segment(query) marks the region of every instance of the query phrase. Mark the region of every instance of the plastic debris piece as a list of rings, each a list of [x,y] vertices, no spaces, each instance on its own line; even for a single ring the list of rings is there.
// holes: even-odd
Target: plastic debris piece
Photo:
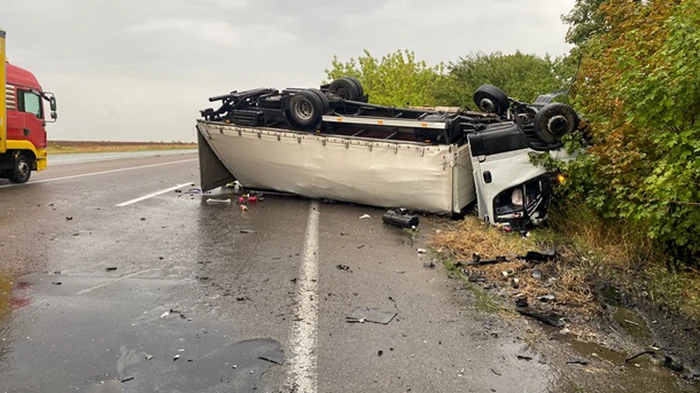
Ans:
[[[393,209],[388,211],[383,215],[382,219],[383,223],[392,225],[404,228],[416,228],[419,224],[419,216],[415,214],[404,209]]]
[[[502,373],[501,372],[497,370],[492,368],[491,370],[493,374],[497,375],[498,376],[502,376]]]
[[[531,274],[534,279],[539,280],[542,278],[542,274],[541,270],[537,269],[534,269]]]
[[[62,285],[62,282],[56,281],[52,282],[53,285]]]
[[[249,229],[244,229],[240,230],[240,233],[247,234],[259,234],[260,232],[260,231]]]
[[[285,360],[284,352],[277,349],[267,348],[263,353],[258,356],[259,359],[267,361],[274,363],[278,365],[283,365]]]
[[[511,281],[511,286],[514,288],[519,288],[520,282],[521,281],[517,278],[513,278]]]
[[[531,262],[538,263],[542,262],[546,262],[555,259],[557,254],[557,245],[555,244],[547,250],[543,252],[533,251],[528,251],[526,255],[519,258]]]
[[[178,353],[176,356],[175,354],[173,361],[175,361],[179,359],[180,357],[180,356]]]
[[[152,360],[154,357],[151,355],[145,355],[145,359],[148,361]]]
[[[346,265],[340,264],[336,266],[337,269],[345,271],[351,271],[350,267]]]
[[[216,204],[229,204],[231,203],[231,199],[222,199],[208,198],[207,201],[207,203]]]
[[[383,350],[378,350],[377,354],[380,358],[383,354]]]
[[[106,271],[110,272],[108,271],[116,271],[117,269],[117,267],[107,267],[106,270]]]
[[[546,302],[556,300],[556,296],[552,294],[550,294],[546,295],[537,297],[538,300],[544,302]]]
[[[354,310],[350,315],[346,317],[349,321],[354,322],[370,322],[382,324],[387,324],[391,322],[398,313],[391,311],[387,311],[375,308],[369,308],[361,307]]]
[[[242,204],[246,203],[246,199],[245,198],[241,196],[241,197],[238,198],[238,203]]]
[[[517,311],[521,314],[537,320],[555,327],[564,327],[565,323],[561,320],[563,317],[559,315],[552,313],[548,313],[548,314],[531,311],[530,310],[518,309]]]
[[[232,365],[232,369],[237,369],[237,365]]]
[[[73,220],[73,217],[71,216],[69,216],[65,218],[67,219],[65,220],[69,221]]]
[[[248,198],[248,202],[251,203],[257,203],[258,201],[258,197],[256,196],[251,196]]]
[[[240,210],[243,211],[247,211],[249,210],[247,206],[243,205],[240,205]]]
[[[160,318],[163,318],[169,315],[170,315],[170,311],[166,311],[164,312],[162,313],[164,314],[161,314]]]
[[[502,276],[503,274],[504,278],[508,278],[508,277],[513,275],[514,274],[514,270],[512,269],[507,269],[503,271],[502,272]]]
[[[120,382],[123,383],[128,382],[134,379],[134,376],[126,376],[128,377],[124,377],[120,379]]]
[[[424,254],[427,253],[427,250],[422,248],[418,248],[416,251],[420,254]]]
[[[368,214],[363,214],[363,215],[358,218],[360,219],[369,219],[372,217]]]
[[[515,356],[518,358],[516,359],[530,361],[534,358],[532,356],[519,354]]]
[[[580,358],[575,358],[577,359],[572,359],[567,361],[566,364],[575,364],[586,365],[590,364],[590,361],[586,359]]]
[[[434,265],[436,264],[432,261],[428,262],[424,262],[423,264],[423,267],[426,268],[434,269],[436,265]]]

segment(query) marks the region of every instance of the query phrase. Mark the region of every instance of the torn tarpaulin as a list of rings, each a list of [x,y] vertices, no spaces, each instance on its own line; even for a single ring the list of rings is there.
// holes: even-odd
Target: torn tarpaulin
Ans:
[[[346,317],[349,322],[371,322],[383,324],[389,324],[397,314],[396,312],[390,311],[381,310],[376,308],[371,308],[361,307],[354,310],[351,314]]]

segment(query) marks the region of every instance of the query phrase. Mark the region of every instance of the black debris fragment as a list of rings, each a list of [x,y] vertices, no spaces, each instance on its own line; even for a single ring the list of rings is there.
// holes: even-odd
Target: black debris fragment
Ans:
[[[498,256],[494,259],[481,259],[480,254],[475,253],[471,262],[467,263],[467,265],[472,266],[478,266],[496,264],[505,262],[509,262],[513,259],[507,257],[503,255]]]
[[[337,269],[345,271],[351,271],[350,267],[346,265],[340,264],[336,266]]]
[[[545,262],[555,259],[557,254],[557,245],[555,244],[547,250],[543,252],[535,251],[528,251],[526,255],[519,258],[525,260],[528,262],[538,263]]]
[[[107,267],[106,270],[106,271],[110,272],[108,271],[116,271],[117,269],[117,267]]]
[[[62,282],[58,281],[53,281],[52,284],[55,285],[62,285]]]
[[[493,374],[497,375],[498,376],[502,376],[502,373],[501,372],[497,370],[492,368],[491,370]]]
[[[241,297],[236,297],[236,300],[240,302],[246,301],[251,299],[250,298],[246,296],[239,296]]]
[[[530,361],[534,358],[528,355],[524,355],[520,354],[515,356],[518,358],[516,359]]]
[[[529,310],[521,309],[516,310],[521,314],[537,320],[555,327],[562,327],[566,324],[561,320],[563,317],[553,313],[541,313]]]
[[[516,307],[523,308],[527,307],[529,306],[527,298],[517,298],[515,301],[515,303]]]
[[[382,218],[383,223],[393,225],[399,227],[406,228],[410,228],[415,227],[419,225],[419,216],[412,212],[408,211],[405,209],[391,209],[384,214]]]
[[[383,350],[378,350],[377,354],[380,358],[383,354]]]
[[[239,233],[246,234],[260,234],[260,231],[255,230],[251,229],[243,229],[239,231],[241,232]]]
[[[123,383],[130,381],[134,379],[134,376],[126,376],[128,377],[124,377],[120,379],[120,382]]]
[[[152,360],[154,357],[151,355],[145,355],[145,359],[148,361]]]
[[[258,358],[278,365],[283,365],[285,360],[284,352],[281,350],[271,348],[267,348]]]
[[[430,262],[425,262],[423,263],[423,267],[426,268],[434,269],[436,265],[435,264],[433,261],[428,261]]]
[[[163,259],[163,257],[158,257],[158,259],[162,261]]]
[[[178,354],[174,356],[173,361],[177,361],[180,357],[180,355]]]
[[[398,313],[391,311],[386,311],[375,308],[369,308],[361,307],[354,310],[351,314],[346,317],[349,322],[370,322],[382,324],[387,324],[391,322]]]
[[[567,361],[566,364],[574,364],[587,365],[591,362],[589,360],[581,358],[575,358],[577,359],[572,359]]]
[[[145,217],[141,217],[140,219],[141,221],[145,221],[147,219]]]
[[[65,220],[69,221],[73,220],[73,217],[71,216],[69,216],[65,218],[67,219]]]

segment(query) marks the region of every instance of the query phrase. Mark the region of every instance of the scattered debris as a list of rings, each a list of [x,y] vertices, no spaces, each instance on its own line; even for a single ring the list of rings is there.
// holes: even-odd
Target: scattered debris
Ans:
[[[69,216],[65,218],[67,219],[65,220],[69,221],[73,220],[73,217],[71,216]]]
[[[140,219],[141,221],[145,221],[147,219],[145,217],[141,217]]]
[[[185,192],[185,194],[189,194],[191,195],[198,194],[202,194],[202,190],[199,188],[192,188]]]
[[[231,203],[231,199],[222,199],[208,198],[207,201],[207,203],[216,204],[229,204]]]
[[[260,231],[249,229],[243,229],[239,231],[241,232],[239,233],[248,234],[260,234]]]
[[[509,268],[503,271],[502,272],[503,277],[506,278],[515,274],[514,270]]]
[[[416,251],[420,254],[426,254],[427,252],[427,250],[422,248],[418,248]]]
[[[360,219],[369,219],[372,217],[368,214],[363,214],[363,215],[358,218]]]
[[[546,314],[544,313],[540,313],[529,310],[518,309],[517,311],[521,314],[540,321],[541,322],[548,324],[555,327],[562,327],[566,324],[561,320],[563,317],[556,314],[550,313]]]
[[[590,364],[590,361],[586,359],[580,358],[576,358],[567,361],[566,364],[575,364],[586,365]]]
[[[248,207],[244,205],[240,205],[240,210],[243,211],[248,211],[249,209]]]
[[[175,354],[173,361],[177,361],[180,357],[180,356],[178,353],[176,356]]]
[[[388,211],[383,215],[382,219],[383,223],[405,228],[410,228],[415,227],[419,225],[419,216],[415,214],[404,209],[393,209]]]
[[[232,365],[232,369],[237,369],[237,365]]]
[[[120,379],[120,382],[123,383],[130,381],[134,379],[134,376],[126,376],[128,377],[124,377]]]
[[[190,363],[188,362],[193,362],[193,359],[188,359],[187,362]]]
[[[145,355],[145,359],[148,361],[152,360],[154,357],[151,355]]]
[[[519,278],[513,278],[511,281],[511,286],[514,288],[519,288],[520,281]]]
[[[403,270],[396,270],[393,272],[400,274],[405,274],[405,271]]]
[[[246,301],[248,300],[252,300],[248,297],[246,296],[242,296],[240,297],[236,297],[236,300],[240,302]]]
[[[528,355],[523,355],[519,354],[515,356],[518,358],[516,359],[530,361],[534,358]]]
[[[473,260],[466,265],[475,266],[495,264],[512,261],[512,258],[508,258],[503,255],[498,256],[494,259],[481,259],[479,254],[475,253],[473,256]]]
[[[166,311],[164,312],[162,313],[164,314],[161,314],[160,318],[163,318],[169,315],[170,315],[170,311]]]
[[[428,261],[430,262],[425,262],[423,263],[423,267],[426,268],[434,269],[436,265],[435,264],[433,261]]]
[[[354,310],[350,315],[346,317],[350,322],[370,322],[382,324],[389,324],[393,320],[397,313],[393,311],[385,311],[380,309],[374,308],[369,308],[361,307]]]
[[[550,294],[546,295],[537,297],[538,300],[542,302],[546,302],[556,300],[556,296],[552,294]]]
[[[62,282],[58,281],[53,281],[52,284],[55,285],[62,285]]]
[[[546,262],[552,260],[556,258],[557,250],[557,245],[555,244],[547,250],[543,252],[533,251],[528,251],[526,255],[519,258],[525,260],[528,262],[538,263],[542,262]]]
[[[352,272],[350,267],[346,265],[340,264],[339,263],[336,267],[337,269],[345,271],[349,271]]]
[[[383,350],[378,350],[377,354],[380,358],[383,354]]]
[[[106,270],[106,271],[110,272],[108,271],[116,271],[117,269],[117,267],[107,267]]]
[[[497,370],[492,368],[491,370],[493,373],[494,374],[498,376],[502,376],[502,373]]]

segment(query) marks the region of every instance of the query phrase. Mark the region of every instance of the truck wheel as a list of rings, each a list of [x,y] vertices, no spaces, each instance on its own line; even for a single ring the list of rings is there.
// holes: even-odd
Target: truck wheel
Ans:
[[[345,77],[339,79],[332,82],[329,87],[330,92],[331,92],[342,98],[346,100],[355,101],[359,100],[361,97],[359,89],[357,85],[350,79]]]
[[[315,93],[308,90],[297,92],[290,100],[289,107],[289,114],[292,120],[298,125],[304,128],[312,127],[317,124],[323,113],[323,103],[321,98]]]
[[[20,154],[16,159],[15,163],[15,167],[12,171],[9,178],[11,182],[16,183],[26,183],[29,179],[31,175],[31,163],[29,159],[24,155]]]
[[[364,89],[361,83],[357,78],[353,77],[344,77],[347,79],[353,82],[356,86],[358,90],[358,99],[362,99],[364,96]]]
[[[316,94],[320,99],[322,103],[322,107],[323,111],[324,114],[328,112],[330,108],[330,104],[327,96],[320,89],[316,89],[312,88],[313,89],[306,89]]]
[[[508,97],[501,89],[491,85],[482,85],[475,91],[474,98],[475,103],[480,110],[487,113],[495,113],[499,115],[504,115],[510,105]]]
[[[563,136],[574,131],[578,126],[578,117],[575,111],[568,105],[560,103],[551,103],[542,108],[535,116],[534,123],[534,127],[535,135],[542,141],[546,143],[556,143]]]

